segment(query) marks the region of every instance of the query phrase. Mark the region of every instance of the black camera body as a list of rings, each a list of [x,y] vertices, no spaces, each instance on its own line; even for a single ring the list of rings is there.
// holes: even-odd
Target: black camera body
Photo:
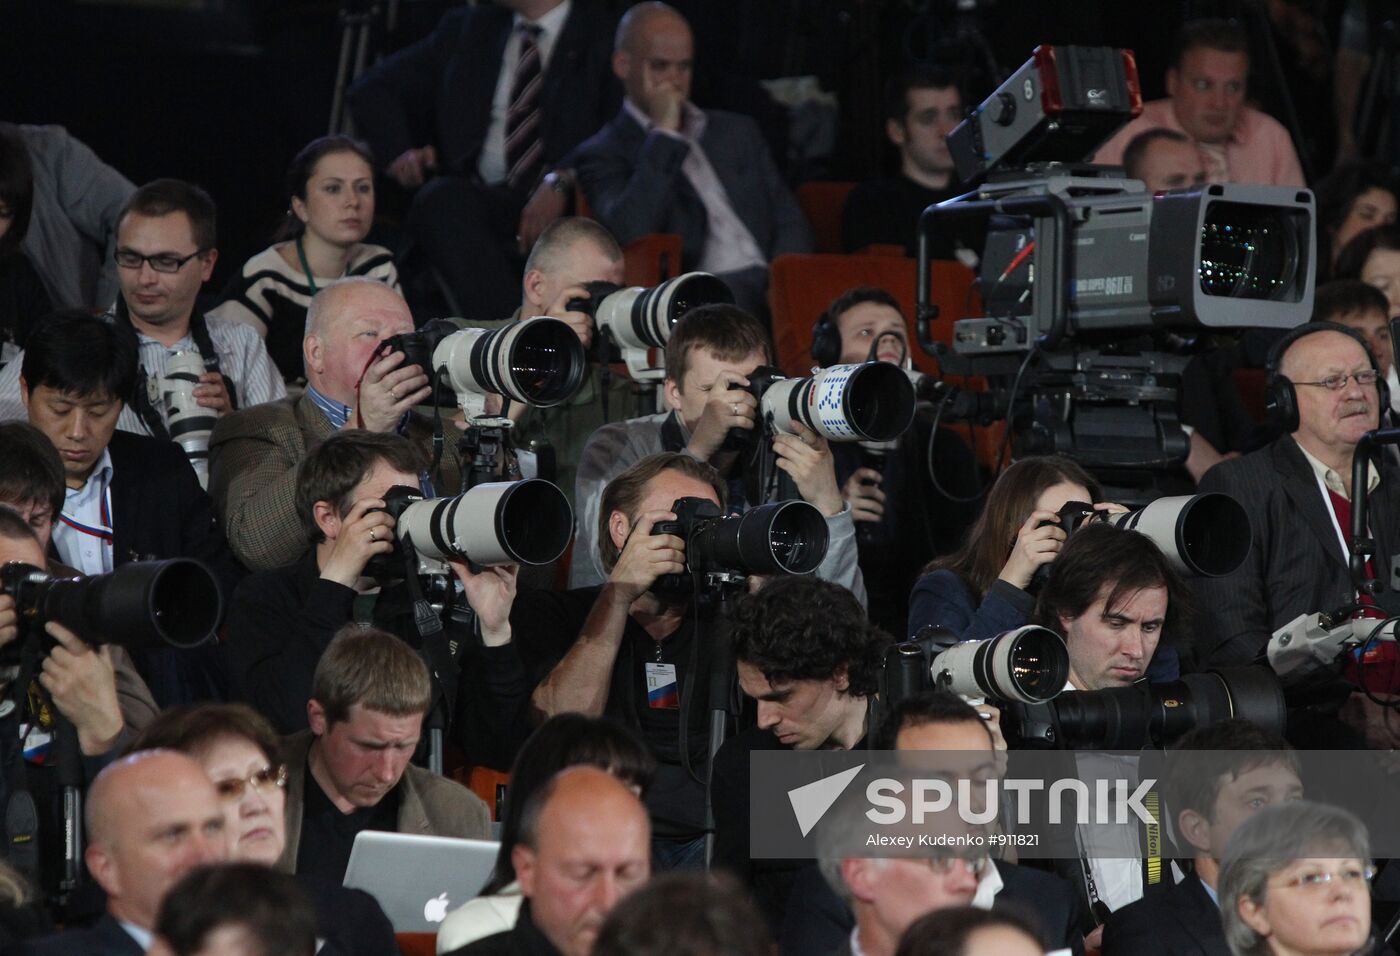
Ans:
[[[814,571],[825,557],[830,535],[823,515],[806,501],[783,501],[755,507],[741,515],[724,516],[716,503],[700,497],[682,497],[671,505],[677,519],[654,523],[651,534],[671,534],[686,540],[686,574],[660,576],[652,590],[673,593],[693,590],[693,579],[699,575],[725,574],[742,577],[754,574],[805,574]]]
[[[1078,501],[1068,501],[1058,510],[1058,520],[1053,522],[1049,520],[1041,522],[1040,527],[1054,524],[1059,526],[1068,536],[1088,521],[1099,520],[1106,520],[1105,514],[1096,510],[1092,504]]]
[[[215,634],[223,615],[223,600],[213,573],[203,564],[190,558],[128,563],[107,574],[58,579],[39,567],[14,561],[0,567],[0,592],[14,597],[24,638],[52,642],[42,626],[50,620],[62,624],[92,646],[111,643],[131,649],[165,645],[187,648],[197,646]],[[24,640],[14,642],[4,660],[14,664]]]
[[[454,323],[444,319],[434,319],[412,332],[396,334],[385,339],[380,343],[375,353],[376,358],[396,351],[404,353],[405,358],[400,367],[416,365],[427,374],[434,389],[430,402],[440,407],[450,407],[456,404],[456,393],[449,385],[437,381],[433,364],[434,351],[441,342],[459,329]]]
[[[391,549],[388,553],[373,555],[366,564],[363,575],[383,580],[401,577],[412,572],[406,568],[404,550],[397,530],[391,538]],[[410,505],[425,498],[420,489],[404,485],[395,485],[383,494],[385,506],[373,511],[382,511],[394,518],[397,526],[400,518]],[[450,568],[430,569],[444,575],[450,572]]]

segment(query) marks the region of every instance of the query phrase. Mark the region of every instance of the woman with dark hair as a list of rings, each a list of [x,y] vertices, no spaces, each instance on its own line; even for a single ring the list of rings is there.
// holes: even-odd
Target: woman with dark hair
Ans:
[[[315,139],[298,153],[287,172],[288,211],[273,245],[249,259],[225,293],[226,300],[209,314],[253,325],[265,338],[268,352],[288,382],[304,378],[302,347],[307,311],[311,298],[321,289],[350,276],[364,276],[398,288],[398,275],[392,255],[386,248],[363,243],[374,221],[375,202],[372,154],[364,144],[348,136],[336,135]]]
[[[202,766],[214,784],[223,804],[232,861],[260,864],[270,869],[278,864],[286,845],[286,800],[287,768],[281,757],[280,739],[265,718],[244,704],[203,704],[167,710],[160,714],[128,748],[128,752],[165,748],[188,754]],[[325,941],[318,956],[398,956],[392,925],[374,898],[365,892],[318,881],[305,884],[316,912],[317,936]]]
[[[1058,511],[1069,501],[1089,502],[1099,511],[1122,511],[1121,506],[1104,503],[1099,483],[1077,463],[1061,455],[1021,459],[1000,474],[987,496],[983,510],[958,550],[933,562],[913,587],[907,633],[912,635],[928,624],[955,630],[963,640],[984,639],[1029,623],[1036,599],[1027,591],[1037,570],[1055,559],[1067,536],[1058,523]]]
[[[1389,223],[1360,232],[1343,247],[1337,258],[1334,278],[1360,279],[1385,294],[1390,305],[1390,316],[1400,316],[1400,225]]]
[[[1397,186],[1385,167],[1379,163],[1355,162],[1336,167],[1316,184],[1317,235],[1319,245],[1318,264],[1319,280],[1346,277],[1338,268],[1338,260],[1342,250],[1358,235],[1375,227],[1395,223],[1397,207]]]
[[[437,953],[449,953],[481,938],[514,928],[522,900],[512,857],[519,838],[523,810],[532,794],[562,770],[570,766],[589,765],[611,773],[640,796],[650,784],[655,771],[655,759],[624,725],[605,718],[566,713],[548,719],[535,730],[522,746],[513,765],[500,827],[500,845],[495,870],[480,896],[449,914],[437,930]]]
[[[14,351],[23,347],[29,331],[38,320],[52,311],[53,307],[38,273],[20,248],[29,228],[33,198],[33,175],[30,157],[23,141],[12,125],[0,123],[0,366],[12,358]]]

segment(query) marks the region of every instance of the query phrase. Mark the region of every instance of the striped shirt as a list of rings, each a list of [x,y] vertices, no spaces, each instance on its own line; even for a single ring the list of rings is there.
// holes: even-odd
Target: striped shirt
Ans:
[[[345,273],[338,277],[316,276],[310,283],[301,267],[289,264],[282,252],[292,242],[284,242],[269,247],[248,260],[242,270],[225,291],[226,300],[209,312],[209,316],[250,325],[264,338],[268,352],[285,380],[290,382],[304,378],[302,345],[308,307],[313,294],[312,284],[318,291],[349,277],[365,277],[381,281],[397,290],[399,285],[395,262],[389,250],[375,245],[358,244],[351,248]]]
[[[206,315],[206,323],[211,341],[218,356],[222,373],[233,383],[238,409],[286,397],[285,383],[273,364],[261,339],[250,326]],[[198,351],[193,338],[189,333],[169,347],[138,332],[140,364],[151,379],[164,376],[169,356],[181,351]],[[25,420],[27,416],[20,395],[19,382],[23,361],[23,352],[0,370],[0,420]],[[132,406],[128,404],[123,407],[116,427],[122,430],[145,435],[152,434]]]

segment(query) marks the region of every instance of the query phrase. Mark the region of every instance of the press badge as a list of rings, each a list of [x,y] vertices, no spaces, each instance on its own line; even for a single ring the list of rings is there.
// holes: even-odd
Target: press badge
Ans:
[[[679,695],[676,668],[674,664],[647,662],[645,666],[647,693],[649,707],[653,709],[679,709]]]

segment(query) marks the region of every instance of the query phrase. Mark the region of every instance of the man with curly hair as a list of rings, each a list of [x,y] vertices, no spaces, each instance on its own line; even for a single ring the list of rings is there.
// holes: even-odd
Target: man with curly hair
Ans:
[[[757,725],[727,741],[716,754],[711,780],[711,795],[716,825],[713,864],[731,869],[745,879],[776,930],[794,878],[804,861],[751,860],[749,850],[749,816],[750,752],[765,750],[855,749],[866,746],[868,699],[876,693],[879,670],[891,638],[869,622],[856,598],[841,586],[810,576],[780,577],[738,603],[730,619],[731,636],[740,687],[757,705]]]

